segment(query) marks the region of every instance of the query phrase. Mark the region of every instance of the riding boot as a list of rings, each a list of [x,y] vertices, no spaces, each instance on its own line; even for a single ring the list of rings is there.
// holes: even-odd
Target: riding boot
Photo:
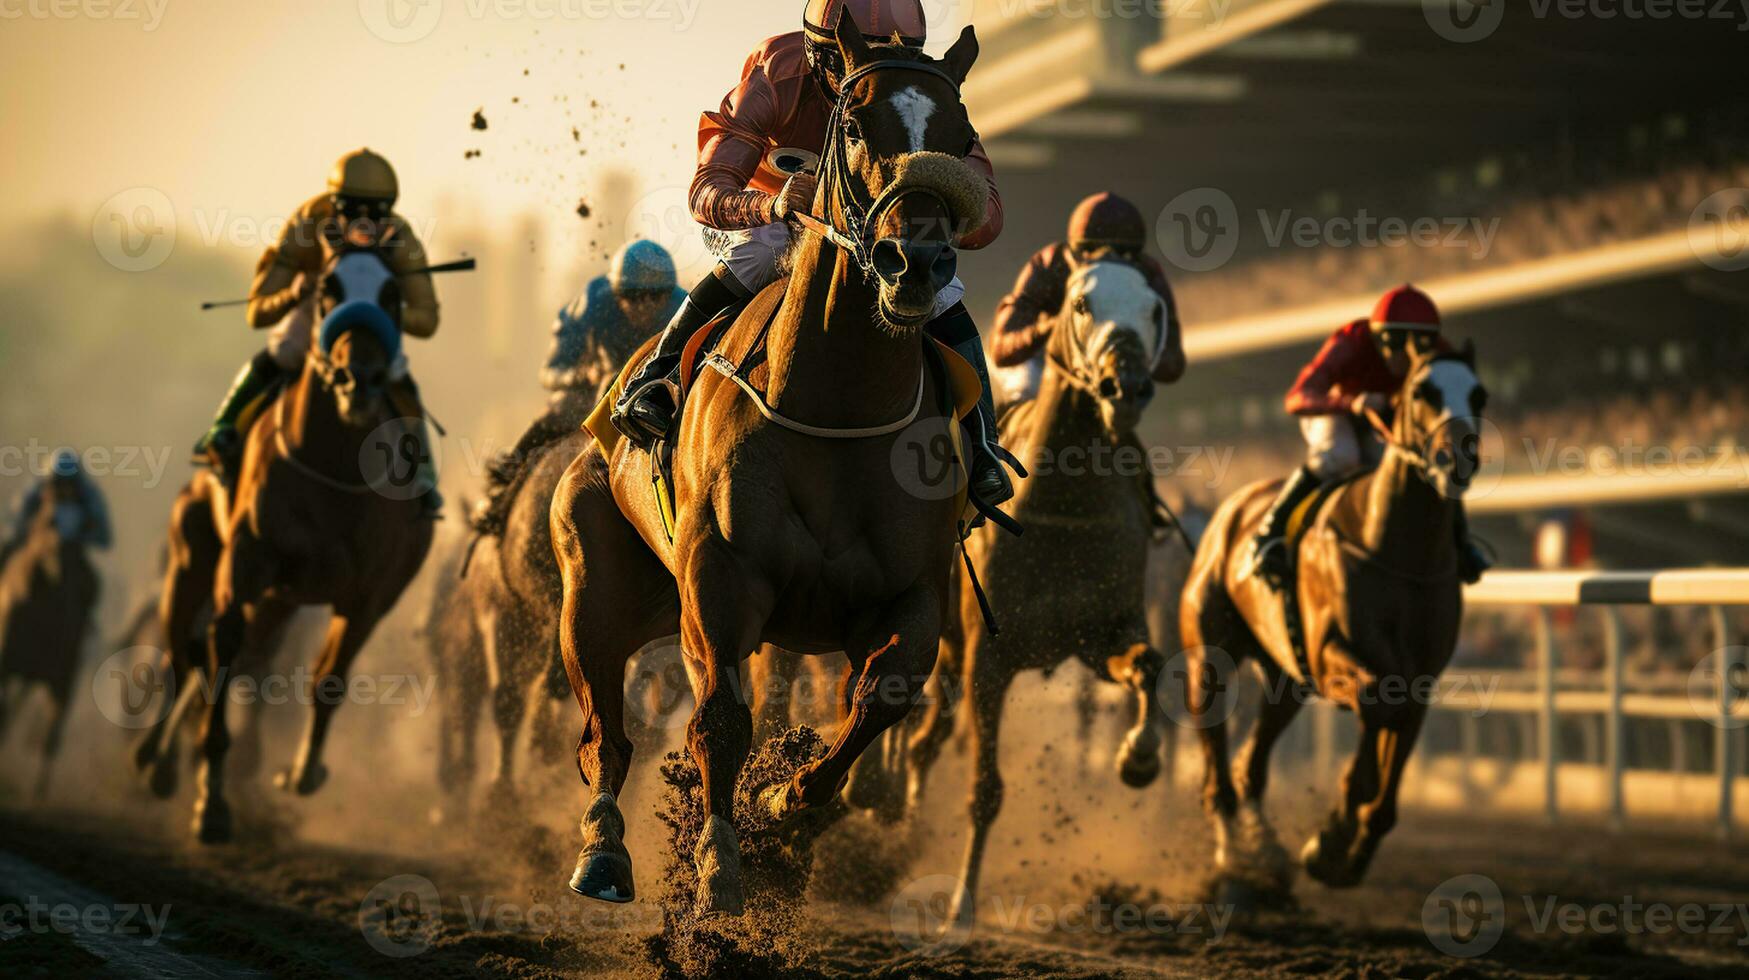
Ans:
[[[433,520],[440,520],[444,500],[438,489],[438,476],[427,417],[416,385],[410,375],[392,383],[388,390],[390,401],[402,418],[409,421],[420,448],[414,485],[424,487],[420,497],[423,516]]]
[[[625,436],[639,446],[648,446],[669,433],[677,407],[668,379],[677,369],[686,345],[699,330],[736,305],[752,297],[725,265],[720,265],[692,290],[664,330],[654,350],[623,384],[619,398],[610,412],[610,421]]]
[[[1253,556],[1247,566],[1246,576],[1261,572],[1269,583],[1278,586],[1284,582],[1289,572],[1290,564],[1285,539],[1291,517],[1298,506],[1320,487],[1321,480],[1305,466],[1298,468],[1287,478],[1253,540]]]
[[[948,345],[975,369],[982,388],[975,413],[964,421],[970,451],[968,463],[971,480],[970,491],[990,507],[998,506],[1013,497],[1015,489],[1004,468],[1005,463],[1024,476],[1024,467],[996,442],[998,434],[990,376],[978,328],[963,303],[956,303],[952,308],[930,322],[925,328],[932,337]]]
[[[256,354],[238,373],[223,400],[209,429],[196,443],[193,452],[196,460],[211,460],[223,478],[228,479],[236,472],[241,461],[243,442],[237,425],[245,410],[272,390],[283,373],[270,353],[264,349]]]
[[[1492,560],[1478,545],[1469,532],[1469,524],[1464,504],[1460,499],[1455,506],[1454,525],[1458,558],[1458,571],[1461,578],[1466,584],[1475,584],[1493,564]]]

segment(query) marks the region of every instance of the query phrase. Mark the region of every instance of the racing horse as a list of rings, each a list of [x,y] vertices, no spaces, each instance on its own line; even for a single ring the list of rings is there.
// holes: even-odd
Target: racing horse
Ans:
[[[1486,394],[1476,375],[1473,348],[1416,357],[1395,400],[1391,424],[1369,416],[1385,445],[1380,465],[1308,505],[1293,549],[1298,569],[1283,595],[1244,572],[1249,542],[1279,486],[1261,482],[1237,492],[1217,510],[1198,550],[1181,604],[1189,719],[1199,735],[1205,762],[1203,805],[1215,822],[1217,872],[1250,868],[1285,886],[1292,869],[1262,811],[1272,747],[1312,691],[1358,716],[1360,742],[1342,780],[1341,801],[1299,855],[1308,875],[1330,887],[1356,886],[1397,816],[1396,795],[1427,709],[1427,692],[1454,655],[1462,608],[1454,525],[1459,505],[1479,466],[1479,435]],[[1255,658],[1264,690],[1251,733],[1230,764],[1224,717],[1214,711],[1235,666]]]
[[[404,454],[414,426],[390,405],[391,369],[400,351],[397,287],[385,259],[371,248],[356,248],[334,255],[323,275],[320,336],[308,354],[301,374],[250,429],[233,492],[205,473],[178,503],[171,529],[171,560],[163,603],[171,662],[179,677],[190,676],[200,649],[200,624],[205,621],[204,685],[209,694],[201,734],[201,760],[192,829],[202,843],[226,842],[234,831],[224,787],[226,757],[232,740],[227,725],[228,687],[239,663],[259,662],[263,645],[301,605],[326,605],[333,609],[324,643],[313,668],[308,728],[291,766],[275,778],[280,788],[303,796],[315,792],[327,777],[321,755],[334,710],[343,698],[350,664],[423,563],[432,543],[432,524],[423,514],[419,488],[383,459]],[[191,695],[187,685],[166,720],[172,727]]]
[[[969,401],[943,376],[969,366],[933,359],[921,330],[932,316],[936,293],[953,277],[958,232],[982,224],[988,186],[960,159],[975,138],[958,91],[978,54],[969,26],[940,60],[895,46],[870,44],[842,17],[836,37],[847,68],[829,123],[814,214],[805,218],[788,277],[759,294],[728,330],[721,349],[744,352],[764,340],[763,392],[738,367],[700,368],[683,407],[673,462],[675,510],[671,542],[652,483],[650,454],[623,441],[574,460],[555,498],[552,516],[565,586],[560,647],[585,723],[578,753],[580,775],[596,790],[581,824],[584,841],[570,885],[583,896],[622,902],[633,898],[633,874],[618,803],[633,748],[624,733],[622,683],[627,658],[647,641],[678,632],[695,700],[686,741],[701,774],[705,824],[693,858],[699,875],[694,908],[700,915],[739,915],[745,910],[740,855],[731,820],[732,797],[752,739],[752,717],[736,683],[740,662],[766,641],[803,655],[845,651],[851,667],[840,706],[845,718],[826,754],[755,797],[777,822],[833,802],[858,756],[907,713],[933,669],[963,508],[955,496],[912,492],[899,482],[891,461],[917,433],[955,432]],[[590,429],[610,440],[597,409]]]
[[[1050,333],[1038,398],[1011,407],[1002,417],[1003,442],[1016,448],[1032,470],[1013,502],[1013,515],[1028,528],[1025,537],[1006,536],[987,526],[972,538],[971,558],[981,572],[991,604],[1001,611],[1001,635],[990,632],[964,572],[960,573],[958,627],[943,637],[938,690],[957,680],[969,705],[974,765],[970,797],[971,830],[952,910],[952,922],[969,927],[976,919],[976,892],[983,855],[1004,794],[998,762],[1001,713],[1010,685],[1024,670],[1052,671],[1069,657],[1078,659],[1101,679],[1121,685],[1134,697],[1135,718],[1115,757],[1116,770],[1126,786],[1147,787],[1160,774],[1163,717],[1155,696],[1165,657],[1151,644],[1145,588],[1152,540],[1149,509],[1138,487],[1147,465],[1133,431],[1155,391],[1150,369],[1166,336],[1165,302],[1131,265],[1102,261],[1077,270],[1068,281],[1065,301]],[[919,807],[924,780],[953,727],[943,697],[931,696],[910,747],[912,807]]]
[[[76,528],[62,526],[67,514],[77,512],[60,504],[64,489],[57,480],[46,490],[23,541],[9,554],[0,570],[0,735],[34,685],[42,685],[50,696],[51,714],[43,745],[35,795],[40,802],[46,796],[53,767],[62,741],[81,650],[90,631],[100,583]]]

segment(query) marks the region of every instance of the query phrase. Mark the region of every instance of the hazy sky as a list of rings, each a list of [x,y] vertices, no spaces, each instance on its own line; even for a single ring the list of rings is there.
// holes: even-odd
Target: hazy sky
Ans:
[[[445,222],[504,231],[516,214],[540,213],[558,250],[583,249],[591,228],[571,214],[613,167],[632,170],[640,192],[632,202],[591,201],[600,222],[637,210],[635,224],[676,223],[682,191],[692,172],[696,114],[717,104],[754,43],[799,24],[801,0],[0,0],[0,114],[8,125],[3,208],[14,221],[50,211],[98,218],[117,193],[131,212],[141,200],[174,210],[178,240],[230,246],[251,260],[284,212],[320,189],[331,161],[345,149],[367,144],[390,157],[402,177],[402,211],[433,236],[433,252],[445,253]],[[478,133],[469,126],[474,109],[482,109],[490,128]],[[684,248],[693,236],[688,228],[670,232]]]

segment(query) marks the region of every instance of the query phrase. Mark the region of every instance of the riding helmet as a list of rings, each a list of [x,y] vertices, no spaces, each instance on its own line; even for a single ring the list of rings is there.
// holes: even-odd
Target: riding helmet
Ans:
[[[1103,192],[1087,197],[1076,207],[1070,219],[1068,231],[1069,245],[1107,245],[1140,250],[1145,244],[1147,235],[1145,223],[1140,212],[1135,205],[1126,199],[1109,192]]]
[[[330,193],[344,198],[363,201],[376,201],[391,205],[398,196],[398,184],[395,171],[385,158],[365,147],[343,155],[334,165],[327,180]]]
[[[808,0],[804,15],[805,46],[810,67],[828,90],[835,95],[837,80],[844,75],[844,67],[836,39],[836,30],[843,15],[848,12],[865,37],[874,43],[891,43],[895,38],[906,47],[922,48],[927,36],[927,19],[921,0]]]

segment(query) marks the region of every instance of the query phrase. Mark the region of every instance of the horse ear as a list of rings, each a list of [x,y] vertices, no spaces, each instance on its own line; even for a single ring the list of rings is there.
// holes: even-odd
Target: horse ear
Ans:
[[[870,56],[870,46],[861,33],[852,16],[846,11],[841,14],[835,30],[835,34],[847,72],[859,65],[867,62]]]
[[[978,57],[980,50],[974,27],[968,24],[954,44],[944,55],[942,59],[943,66],[956,81],[963,84]]]

